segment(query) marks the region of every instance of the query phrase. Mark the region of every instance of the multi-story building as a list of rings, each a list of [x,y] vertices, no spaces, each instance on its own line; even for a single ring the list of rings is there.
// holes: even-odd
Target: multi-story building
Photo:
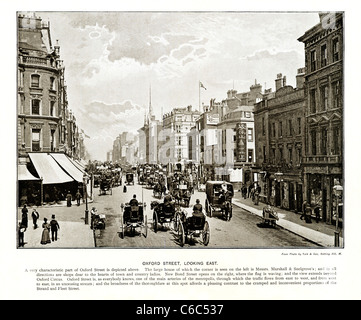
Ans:
[[[305,145],[304,170],[305,198],[312,207],[320,206],[322,211],[321,215],[323,220],[332,224],[336,218],[336,212],[340,212],[338,216],[342,221],[342,207],[336,210],[336,203],[342,203],[342,201],[335,201],[333,190],[334,186],[343,185],[343,21],[344,17],[343,13],[337,12],[335,13],[323,13],[319,15],[320,19],[319,23],[304,33],[298,40],[304,44],[305,52],[305,64],[306,68],[305,77]]]
[[[192,110],[192,105],[185,108],[175,108],[170,112],[164,115],[163,116],[163,126],[161,138],[162,144],[159,149],[159,162],[164,165],[170,163],[174,164],[179,162],[183,165],[187,163],[189,159],[189,150],[187,134],[191,131],[191,128],[195,126],[196,122],[200,115],[200,111]]]
[[[296,88],[286,84],[286,77],[282,77],[282,74],[278,74],[275,82],[276,92],[269,91],[265,92],[261,101],[255,104],[254,115],[256,143],[256,162],[255,169],[258,173],[257,181],[261,188],[260,199],[265,202],[269,201],[273,205],[291,210],[301,211],[303,199],[303,179],[301,163],[304,152],[304,145],[303,141],[304,131],[304,68],[300,68],[296,77]]]
[[[67,156],[79,159],[80,154],[85,154],[84,146],[73,116],[69,116],[67,93],[64,77],[64,65],[60,57],[60,48],[58,44],[53,46],[50,34],[50,22],[45,22],[34,14],[28,16],[18,13],[18,54],[17,77],[18,86],[17,107],[17,134],[19,197],[20,202],[30,201],[40,204],[47,199],[46,195],[50,195],[50,201],[53,194],[52,188],[68,183],[64,188],[68,187],[75,193],[78,183],[82,183],[82,174],[71,162]],[[63,174],[64,166],[67,166],[67,173]],[[50,154],[55,154],[54,158]]]

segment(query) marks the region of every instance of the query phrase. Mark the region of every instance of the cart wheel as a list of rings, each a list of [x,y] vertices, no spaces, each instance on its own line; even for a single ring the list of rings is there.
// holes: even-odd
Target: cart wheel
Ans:
[[[178,229],[178,236],[179,242],[181,247],[183,247],[185,243],[185,234],[183,224],[182,222],[179,222]]]
[[[172,226],[173,224],[172,228],[174,231],[178,231],[179,223],[179,218],[180,220],[178,212],[176,212],[172,220]]]
[[[143,234],[145,238],[147,237],[148,229],[147,220],[147,216],[145,216],[144,221],[144,225],[145,229],[144,234]]]
[[[157,233],[158,227],[158,219],[157,214],[155,211],[153,214],[153,228],[155,233]]]
[[[204,246],[207,246],[209,244],[210,236],[210,231],[208,222],[206,221],[203,229],[202,238]]]
[[[207,200],[206,198],[205,203],[205,208],[206,214],[208,217],[209,213],[209,210]]]
[[[120,235],[121,239],[124,239],[124,226],[123,221],[123,217],[121,214],[121,223],[120,230],[121,228]]]

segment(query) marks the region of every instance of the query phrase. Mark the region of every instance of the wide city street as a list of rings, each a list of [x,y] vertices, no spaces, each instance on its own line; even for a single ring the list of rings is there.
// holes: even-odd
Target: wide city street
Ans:
[[[153,227],[153,212],[150,207],[150,202],[159,200],[153,197],[153,190],[138,184],[136,179],[134,185],[127,185],[127,192],[123,193],[123,185],[112,189],[112,194],[99,195],[99,188],[94,189],[94,201],[89,207],[89,211],[94,205],[100,213],[106,214],[106,228],[103,230],[95,230],[95,241],[96,247],[143,248],[180,248],[177,233],[173,229],[165,226],[155,233]],[[225,221],[220,216],[206,217],[210,227],[210,238],[208,246],[204,246],[200,238],[195,238],[191,241],[185,243],[184,248],[260,248],[315,247],[316,245],[280,227],[270,228],[262,227],[262,220],[258,217],[234,205],[233,206],[233,218],[229,221]],[[146,202],[147,230],[144,228],[137,229],[134,235],[130,232],[126,232],[123,240],[120,232],[122,208],[121,210],[121,204],[127,202],[132,198],[135,193],[139,202]],[[200,199],[201,204],[204,206],[206,193],[195,191],[191,198],[190,207],[184,209],[191,214],[191,209],[195,203],[195,199]]]

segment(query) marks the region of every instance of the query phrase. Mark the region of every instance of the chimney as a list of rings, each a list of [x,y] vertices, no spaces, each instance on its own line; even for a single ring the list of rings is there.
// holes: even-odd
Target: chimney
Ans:
[[[304,85],[305,80],[304,76],[305,78],[305,68],[303,67],[304,68],[300,68],[297,70],[296,81],[296,88],[298,89],[302,89]]]
[[[278,73],[280,74],[277,74],[277,80],[276,78],[275,83],[276,91],[278,91],[281,87],[282,89],[282,81],[283,81],[282,77],[282,73]]]
[[[287,86],[286,85],[286,76],[284,76],[283,79],[283,87]]]

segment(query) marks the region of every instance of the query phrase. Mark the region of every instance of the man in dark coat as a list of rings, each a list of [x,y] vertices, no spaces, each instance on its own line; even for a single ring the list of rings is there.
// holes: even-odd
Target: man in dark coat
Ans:
[[[25,203],[22,209],[22,219],[21,223],[26,229],[28,226],[28,210],[26,205]]]
[[[39,218],[39,214],[36,210],[36,208],[33,208],[32,217],[33,221],[33,225],[34,229],[37,229],[38,225],[37,227],[37,221]]]
[[[57,233],[60,228],[59,224],[58,223],[56,219],[55,221],[55,216],[53,213],[52,218],[52,219],[50,223],[52,239],[53,242],[55,238],[55,241],[57,241]]]

